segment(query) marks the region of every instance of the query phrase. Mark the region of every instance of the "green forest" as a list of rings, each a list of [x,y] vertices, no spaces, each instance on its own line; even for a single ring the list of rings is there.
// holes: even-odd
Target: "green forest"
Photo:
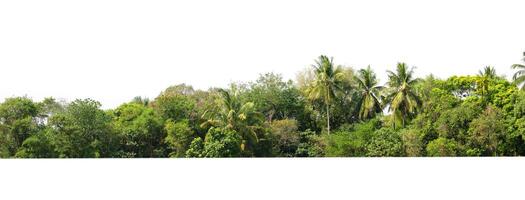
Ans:
[[[5,158],[210,158],[233,157],[350,157],[521,156],[525,155],[525,52],[522,62],[507,67],[514,69],[514,76],[508,79],[499,75],[493,66],[481,66],[469,76],[453,76],[443,79],[430,75],[423,77],[414,77],[415,68],[406,63],[399,63],[386,72],[377,72],[369,66],[361,69],[356,69],[339,65],[330,57],[320,56],[312,62],[312,66],[298,73],[296,80],[284,80],[280,74],[272,73],[261,74],[257,80],[244,83],[233,83],[227,88],[211,88],[207,90],[197,90],[186,84],[170,86],[153,99],[137,97],[113,109],[101,110],[101,103],[91,99],[79,99],[69,102],[59,101],[51,97],[38,102],[26,97],[8,97],[0,105],[0,157]],[[387,73],[386,85],[380,85],[376,73]]]

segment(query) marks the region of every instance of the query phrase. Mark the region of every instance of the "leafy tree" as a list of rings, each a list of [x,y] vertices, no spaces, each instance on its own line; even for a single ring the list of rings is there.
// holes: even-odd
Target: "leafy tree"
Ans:
[[[300,138],[298,148],[296,152],[296,157],[321,157],[325,156],[326,143],[323,137],[322,137],[318,135],[314,132],[310,130],[309,130],[304,131],[299,133]]]
[[[374,133],[381,125],[379,119],[372,119],[372,120],[354,125],[350,127],[346,127],[342,126],[332,135],[328,136],[328,140],[326,150],[326,155],[333,157],[363,157],[367,155],[367,146],[370,142],[371,138],[373,137]]]
[[[369,65],[366,69],[362,69],[358,71],[358,75],[355,78],[358,85],[358,89],[360,94],[359,103],[358,102],[359,108],[359,119],[367,119],[372,117],[376,114],[382,112],[381,98],[380,93],[384,86],[378,86],[378,81],[375,74]]]
[[[434,124],[434,128],[435,128],[440,137],[456,140],[462,144],[466,143],[468,133],[469,125],[482,111],[479,105],[467,103],[463,103],[463,104],[457,107],[447,110],[443,111],[441,115]]]
[[[470,124],[469,133],[469,147],[475,150],[485,156],[498,156],[498,146],[502,140],[502,138],[506,132],[502,114],[500,110],[492,106],[488,106],[484,112],[477,118],[473,120]]]
[[[513,64],[512,67],[512,69],[518,70],[513,76],[514,83],[521,87],[522,90],[525,90],[525,65],[523,64]],[[523,56],[524,56],[522,60],[525,62],[525,53],[524,51]]]
[[[396,157],[403,156],[403,146],[401,138],[399,135],[399,133],[392,129],[386,128],[381,128],[375,132],[371,139],[370,143],[367,144],[367,156],[376,157]]]
[[[402,127],[405,127],[407,119],[415,115],[421,105],[421,102],[419,97],[414,89],[415,84],[420,80],[412,77],[414,73],[413,68],[409,69],[405,63],[398,63],[396,72],[387,71],[389,79],[388,81],[388,85],[390,89],[387,99],[389,105],[389,109],[392,113],[394,126],[395,129],[395,124],[398,119],[402,120],[401,121]]]
[[[101,104],[99,102],[89,99],[75,100],[67,106],[64,112],[52,116],[49,123],[53,136],[53,142],[59,157],[66,158],[86,158],[113,157],[112,153],[116,152],[115,147],[118,147],[118,141],[111,127],[111,117],[100,108]]]
[[[145,97],[137,96],[133,98],[132,103],[135,103],[140,104],[145,106],[149,106],[150,104],[150,99]]]
[[[270,130],[273,135],[275,141],[273,147],[274,151],[276,152],[278,156],[283,157],[294,157],[296,153],[300,143],[300,134],[298,131],[298,122],[295,120],[285,119],[283,120],[278,120],[271,122],[270,126]]]
[[[190,145],[190,147],[186,153],[187,157],[215,158],[230,157],[240,157],[242,152],[241,147],[241,140],[240,135],[233,130],[231,130],[220,128],[211,128],[207,134],[203,143],[201,138],[194,139]]]
[[[315,74],[315,78],[313,82],[309,86],[307,92],[309,99],[315,100],[318,99],[322,99],[326,107],[327,132],[330,134],[330,106],[333,100],[336,96],[336,93],[341,90],[345,74],[343,72],[341,66],[335,66],[333,62],[333,58],[328,58],[327,56],[321,55],[316,62],[316,64],[312,66],[314,70]]]
[[[174,86],[168,88],[157,97],[153,103],[152,101],[152,107],[165,119],[172,119],[176,121],[190,118],[191,111],[195,108],[195,101],[188,96],[194,93],[193,89],[189,86],[183,84]]]
[[[422,134],[420,133],[418,129],[412,129],[414,128],[410,129],[403,129],[401,132],[401,137],[403,144],[405,155],[409,157],[416,157],[423,156],[423,152],[424,146]]]
[[[141,103],[128,103],[120,106],[112,112],[113,120],[113,125],[119,136],[121,143],[121,153],[123,157],[156,157],[163,156],[164,152],[163,141],[165,134],[163,131],[163,121],[161,117],[157,115],[153,109],[148,107]]]
[[[248,91],[244,94],[246,102],[254,102],[256,109],[265,115],[267,121],[280,120],[288,118],[303,119],[304,117],[304,101],[299,90],[293,86],[292,81],[284,82],[281,75],[272,73],[268,73],[260,76],[254,83],[250,83]]]
[[[25,140],[24,141],[21,146],[16,153],[15,157],[20,158],[56,158],[58,155],[52,142],[52,136],[49,135],[49,131],[46,130],[40,133],[33,135]]]
[[[170,157],[184,157],[187,151],[190,147],[191,143],[195,137],[194,133],[190,127],[187,120],[176,122],[172,120],[168,120],[165,125],[165,131],[167,132],[167,136],[165,140],[168,145],[175,151],[170,154]]]
[[[9,157],[13,156],[24,141],[26,139],[38,132],[40,128],[37,123],[37,117],[40,111],[39,106],[30,99],[26,97],[17,97],[13,98],[7,98],[0,106],[0,152],[3,157]]]
[[[456,156],[459,150],[458,149],[459,147],[456,141],[452,139],[449,139],[441,137],[437,139],[432,141],[428,144],[426,148],[427,154],[428,156],[437,157],[447,157]]]

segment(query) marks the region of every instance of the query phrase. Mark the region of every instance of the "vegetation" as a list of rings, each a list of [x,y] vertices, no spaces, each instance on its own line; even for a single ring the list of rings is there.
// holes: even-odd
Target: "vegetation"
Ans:
[[[169,87],[154,99],[138,97],[114,109],[102,110],[100,102],[90,99],[81,99],[70,102],[61,102],[49,97],[38,103],[27,97],[6,98],[0,105],[0,158],[127,158],[182,157],[214,158],[223,157],[341,157],[458,156],[525,156],[525,66],[521,64],[511,65],[515,72],[511,80],[497,74],[496,68],[488,66],[469,76],[452,76],[443,80],[430,75],[423,78],[415,77],[414,68],[404,63],[398,63],[392,71],[387,71],[388,79],[383,86],[371,66],[361,69],[335,65],[332,58],[320,56],[311,67],[299,74],[296,81],[284,80],[281,75],[272,73],[263,74],[253,82],[232,84],[229,88],[212,88],[208,90],[196,90],[185,84]]]

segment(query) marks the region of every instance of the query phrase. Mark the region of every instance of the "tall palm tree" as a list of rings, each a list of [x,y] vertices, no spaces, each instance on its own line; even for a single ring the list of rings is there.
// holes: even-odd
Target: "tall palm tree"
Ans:
[[[388,86],[390,87],[390,91],[387,97],[387,100],[389,104],[389,111],[392,112],[394,128],[396,128],[395,123],[397,119],[401,119],[403,128],[405,126],[406,120],[409,117],[413,116],[417,111],[421,105],[421,101],[414,88],[414,85],[420,80],[414,78],[413,75],[414,73],[413,68],[408,69],[407,65],[404,63],[398,63],[397,68],[395,73],[391,71],[387,71],[388,77]]]
[[[245,150],[246,148],[251,149],[258,141],[258,132],[262,129],[262,125],[264,122],[264,115],[256,111],[253,102],[249,102],[243,103],[240,99],[238,90],[232,87],[231,91],[220,89],[218,91],[221,97],[217,103],[218,103],[214,110],[207,110],[202,117],[208,120],[200,125],[204,128],[212,126],[215,127],[222,127],[231,130],[233,130],[240,134],[242,140],[241,149]]]
[[[383,112],[382,111],[381,101],[379,92],[383,89],[383,86],[378,86],[378,81],[375,74],[369,65],[366,69],[359,70],[357,76],[355,77],[356,83],[357,81],[360,97],[358,104],[359,108],[359,119],[366,119],[373,116],[377,113]]]
[[[480,79],[478,81],[478,89],[481,93],[481,97],[484,99],[486,99],[488,94],[489,86],[489,81],[492,79],[496,78],[497,76],[495,68],[490,66],[486,66],[484,69],[479,71],[478,75]]]
[[[520,88],[521,86],[521,90],[525,90],[525,65],[523,64],[514,64],[513,66],[512,64],[512,69],[517,69],[518,71],[514,74],[513,79],[515,84],[517,84]],[[523,59],[522,59],[525,64],[525,51],[523,54]]]
[[[327,56],[321,55],[313,66],[315,77],[314,81],[310,84],[306,91],[309,99],[314,100],[320,99],[323,100],[326,107],[327,131],[330,135],[330,106],[332,102],[336,97],[337,92],[342,90],[342,86],[344,79],[345,75],[341,66],[335,66],[333,62],[333,58],[328,58]]]

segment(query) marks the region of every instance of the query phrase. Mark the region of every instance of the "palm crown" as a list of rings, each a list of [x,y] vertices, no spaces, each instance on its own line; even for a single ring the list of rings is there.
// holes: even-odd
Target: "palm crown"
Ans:
[[[203,117],[208,120],[201,125],[201,127],[207,127],[211,126],[216,127],[223,127],[230,130],[233,130],[240,134],[241,138],[243,139],[242,144],[242,149],[247,146],[250,147],[254,145],[258,142],[258,138],[257,133],[261,128],[265,117],[255,109],[253,101],[244,103],[240,100],[238,91],[233,87],[231,91],[219,89],[220,99],[218,100],[216,110],[212,111],[206,111]]]
[[[307,90],[308,98],[314,100],[319,99],[323,100],[326,106],[327,123],[327,127],[328,135],[330,132],[330,116],[329,112],[331,103],[336,96],[337,92],[341,90],[345,75],[343,71],[341,66],[334,66],[333,59],[323,55],[321,55],[316,62],[316,64],[312,66],[315,74],[315,78],[313,82]]]
[[[522,90],[525,90],[525,65],[523,64],[515,64],[511,66],[513,67],[511,68],[519,70],[516,72],[515,73],[513,77],[514,83],[521,87]],[[525,51],[523,57],[523,62],[525,62]]]
[[[359,111],[359,119],[366,119],[370,117],[373,117],[376,113],[380,113],[382,111],[380,91],[384,88],[382,86],[378,86],[378,81],[375,74],[369,65],[366,69],[359,70],[357,76],[355,77],[361,97],[358,101]]]
[[[389,109],[392,113],[395,129],[395,122],[400,119],[402,122],[402,126],[405,126],[406,120],[409,117],[414,116],[421,104],[420,99],[414,90],[414,86],[420,79],[413,79],[413,68],[409,69],[405,63],[398,63],[396,71],[397,72],[387,71],[389,79],[388,84],[391,90],[387,98],[390,106]]]

